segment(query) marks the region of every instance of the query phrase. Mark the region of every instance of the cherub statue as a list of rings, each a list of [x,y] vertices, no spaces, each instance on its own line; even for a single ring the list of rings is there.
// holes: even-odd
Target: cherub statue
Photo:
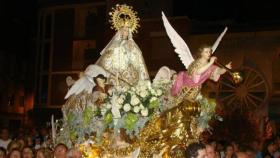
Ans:
[[[225,68],[219,67],[215,65],[216,57],[212,55],[216,49],[219,43],[227,30],[227,26],[218,38],[212,47],[208,46],[201,47],[199,50],[200,55],[195,61],[194,59],[190,51],[190,50],[185,42],[174,29],[169,22],[162,11],[162,17],[163,21],[167,34],[175,48],[175,52],[177,53],[185,67],[187,71],[179,72],[176,78],[172,87],[172,95],[178,97],[182,95],[184,96],[184,98],[194,103],[199,97],[202,84],[208,79],[215,80],[213,81],[218,81],[219,77],[227,71]],[[231,70],[231,61],[225,67]]]
[[[84,91],[90,94],[92,93],[92,91],[96,84],[94,81],[94,78],[99,75],[101,75],[105,77],[108,76],[108,73],[101,67],[97,65],[89,65],[86,69],[80,76],[80,77],[77,81],[76,80],[68,91],[65,97],[65,99],[69,98],[72,95],[77,95]]]
[[[104,75],[100,74],[98,75],[97,76],[93,78],[95,84],[96,84],[94,88],[93,86],[93,91],[94,101],[97,106],[101,106],[104,102],[105,98],[108,96],[109,92],[109,90],[112,86],[106,83],[107,82],[107,78]]]

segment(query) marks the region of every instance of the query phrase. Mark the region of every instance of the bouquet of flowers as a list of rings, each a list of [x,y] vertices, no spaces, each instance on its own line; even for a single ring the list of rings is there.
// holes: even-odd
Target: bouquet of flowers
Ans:
[[[149,120],[150,116],[158,112],[159,108],[161,104],[160,101],[161,101],[160,97],[163,96],[163,91],[161,88],[153,86],[150,81],[140,81],[136,86],[132,87],[124,87],[116,86],[110,90],[108,96],[107,101],[104,106],[101,110],[103,117],[105,125],[114,129],[115,132],[122,128],[125,129],[127,134],[132,135],[137,135],[140,129],[144,127],[145,123]]]

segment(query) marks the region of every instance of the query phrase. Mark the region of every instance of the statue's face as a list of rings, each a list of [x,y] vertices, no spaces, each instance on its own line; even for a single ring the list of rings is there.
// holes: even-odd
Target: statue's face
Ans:
[[[204,48],[202,52],[201,51],[201,56],[202,58],[209,59],[211,56],[212,51],[211,48]]]
[[[96,80],[98,85],[101,86],[105,84],[105,80],[101,78],[97,78]]]
[[[121,35],[122,39],[128,39],[129,31],[128,27],[123,27],[121,30]]]

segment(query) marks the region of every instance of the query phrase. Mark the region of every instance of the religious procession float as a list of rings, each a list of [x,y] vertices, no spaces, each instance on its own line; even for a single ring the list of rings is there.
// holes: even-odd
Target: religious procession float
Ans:
[[[182,157],[185,148],[188,144],[199,140],[201,132],[209,128],[208,121],[213,118],[218,119],[222,119],[214,113],[216,104],[215,99],[211,99],[201,94],[201,87],[204,82],[209,79],[218,81],[220,76],[231,69],[231,63],[224,66],[218,64],[213,54],[218,46],[227,29],[224,30],[213,45],[201,48],[197,59],[194,59],[186,43],[173,28],[164,14],[162,12],[162,19],[167,34],[175,48],[175,50],[186,69],[178,73],[171,69],[165,66],[160,68],[154,79],[151,81],[141,51],[133,39],[133,34],[136,33],[139,26],[139,19],[136,12],[130,6],[124,5],[116,5],[109,14],[111,17],[110,21],[112,28],[116,30],[116,34],[101,52],[100,57],[95,64],[89,65],[79,78],[71,87],[65,97],[66,101],[62,108],[63,116],[62,121],[55,124],[54,129],[56,131],[55,138],[55,143],[63,143],[70,147],[76,147],[81,150],[84,158],[141,158]],[[231,73],[234,79],[237,83],[242,79],[237,72]]]

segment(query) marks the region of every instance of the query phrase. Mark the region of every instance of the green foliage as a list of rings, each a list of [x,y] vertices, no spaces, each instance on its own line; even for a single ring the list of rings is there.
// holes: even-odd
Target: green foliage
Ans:
[[[113,119],[113,117],[112,113],[107,113],[104,118],[104,123],[107,125],[111,123],[112,123]]]
[[[137,124],[138,119],[137,115],[133,113],[127,113],[127,114],[124,119],[124,125],[126,129],[130,130],[134,129],[136,122]]]

